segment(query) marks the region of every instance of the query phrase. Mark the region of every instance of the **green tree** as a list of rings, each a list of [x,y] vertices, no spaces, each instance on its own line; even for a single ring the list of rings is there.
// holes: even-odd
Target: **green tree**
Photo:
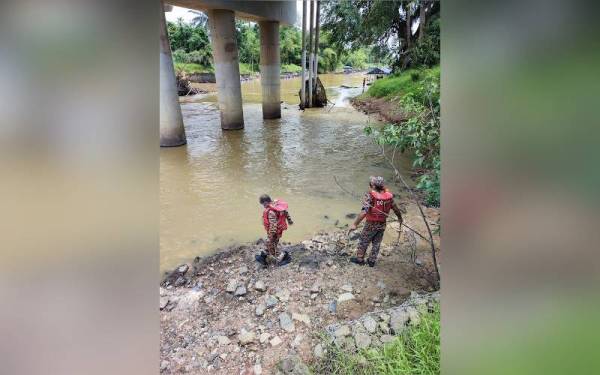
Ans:
[[[425,65],[418,58],[425,54],[411,54],[412,49],[417,45],[417,40],[421,34],[427,35],[427,25],[432,16],[439,14],[440,6],[438,1],[394,0],[339,0],[341,1],[323,3],[323,29],[330,31],[332,37],[331,41],[338,53],[344,50],[355,50],[364,46],[378,47],[376,51],[380,53],[385,50],[389,51],[388,55],[393,61],[395,67],[403,69],[412,66]],[[439,57],[439,45],[422,43],[421,48],[428,46],[437,49]],[[426,65],[434,65],[440,61],[433,62]]]

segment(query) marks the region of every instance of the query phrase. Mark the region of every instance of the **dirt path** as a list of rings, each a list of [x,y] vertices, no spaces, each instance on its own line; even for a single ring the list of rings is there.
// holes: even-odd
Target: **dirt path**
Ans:
[[[211,257],[196,260],[191,264],[181,266],[169,276],[160,288],[161,328],[161,373],[273,374],[276,362],[288,354],[296,354],[308,363],[314,360],[314,348],[322,340],[319,336],[328,325],[353,320],[368,312],[400,305],[414,291],[430,290],[424,272],[430,265],[425,243],[417,244],[418,266],[408,261],[409,244],[405,243],[398,247],[383,245],[377,265],[373,268],[348,263],[348,259],[356,249],[358,234],[348,237],[344,231],[321,233],[311,239],[295,245],[286,244],[282,247],[292,253],[293,261],[289,265],[264,269],[254,261],[254,255],[264,248],[262,242],[228,248]]]

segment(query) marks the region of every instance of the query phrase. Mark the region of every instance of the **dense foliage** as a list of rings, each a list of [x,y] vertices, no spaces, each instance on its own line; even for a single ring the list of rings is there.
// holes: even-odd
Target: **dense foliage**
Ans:
[[[181,19],[176,22],[168,22],[168,33],[176,69],[190,71],[212,71],[212,52],[209,40],[208,22],[206,16],[199,12],[195,12],[198,16],[190,23],[185,23]],[[319,73],[326,73],[341,69],[345,65],[358,69],[363,69],[378,60],[378,55],[373,53],[371,48],[336,49],[332,44],[331,32],[321,29],[319,41]],[[236,20],[236,39],[238,44],[241,73],[259,72],[260,60],[260,29],[257,23]],[[293,26],[280,26],[280,53],[282,68],[282,72],[301,72],[301,30]]]
[[[439,64],[439,16],[440,6],[438,1],[426,0],[339,0],[341,1],[324,2],[323,29],[330,32],[332,37],[331,42],[337,52],[347,49],[356,49],[362,46],[370,46],[372,54],[380,59],[389,57],[397,70],[420,66],[433,66]]]
[[[405,120],[400,124],[387,124],[382,129],[366,128],[366,132],[374,137],[377,143],[385,147],[398,150],[402,152],[409,151],[414,154],[413,166],[424,172],[419,178],[417,188],[422,189],[426,195],[425,200],[427,205],[439,206],[440,202],[440,68],[436,68],[421,70],[409,70],[398,75],[376,81],[367,91],[367,95],[375,97],[385,97],[392,101],[396,101],[404,114]]]
[[[329,346],[325,357],[316,364],[315,373],[322,374],[355,375],[436,375],[440,373],[440,307],[437,303],[433,311],[423,315],[419,324],[408,328],[392,342],[381,347],[362,351],[353,355],[342,351],[334,345]]]

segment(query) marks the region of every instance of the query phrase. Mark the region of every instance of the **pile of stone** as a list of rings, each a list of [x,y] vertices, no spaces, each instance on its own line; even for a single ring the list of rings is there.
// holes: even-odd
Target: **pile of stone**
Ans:
[[[350,322],[333,324],[325,328],[328,335],[328,342],[333,344],[342,349],[351,352],[372,347],[376,347],[389,342],[393,340],[395,335],[399,335],[409,325],[415,325],[419,323],[421,314],[432,308],[434,303],[439,301],[440,296],[439,292],[420,294],[412,291],[410,297],[401,305],[391,308],[366,314],[360,318]],[[313,354],[318,358],[323,357],[326,345],[319,344],[313,349]]]

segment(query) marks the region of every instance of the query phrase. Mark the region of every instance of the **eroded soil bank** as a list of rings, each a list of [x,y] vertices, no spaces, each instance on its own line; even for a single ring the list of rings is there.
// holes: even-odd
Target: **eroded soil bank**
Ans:
[[[196,259],[190,264],[182,265],[165,277],[160,289],[161,343],[161,373],[260,374],[303,373],[307,368],[294,361],[299,360],[309,367],[322,355],[327,336],[348,351],[381,345],[418,318],[413,310],[402,307],[411,301],[428,301],[439,296],[432,293],[430,256],[425,243],[406,232],[401,235],[400,242],[382,246],[378,262],[374,268],[348,263],[349,256],[354,254],[360,232],[348,236],[345,231],[319,233],[308,240],[295,244],[284,243],[282,249],[291,252],[293,262],[283,267],[263,268],[254,261],[254,255],[265,247],[261,240],[252,244],[229,247],[212,256]],[[438,210],[428,210],[430,223],[437,221]],[[389,223],[387,231],[397,230],[397,223]],[[282,371],[282,366],[295,367],[292,372]]]

